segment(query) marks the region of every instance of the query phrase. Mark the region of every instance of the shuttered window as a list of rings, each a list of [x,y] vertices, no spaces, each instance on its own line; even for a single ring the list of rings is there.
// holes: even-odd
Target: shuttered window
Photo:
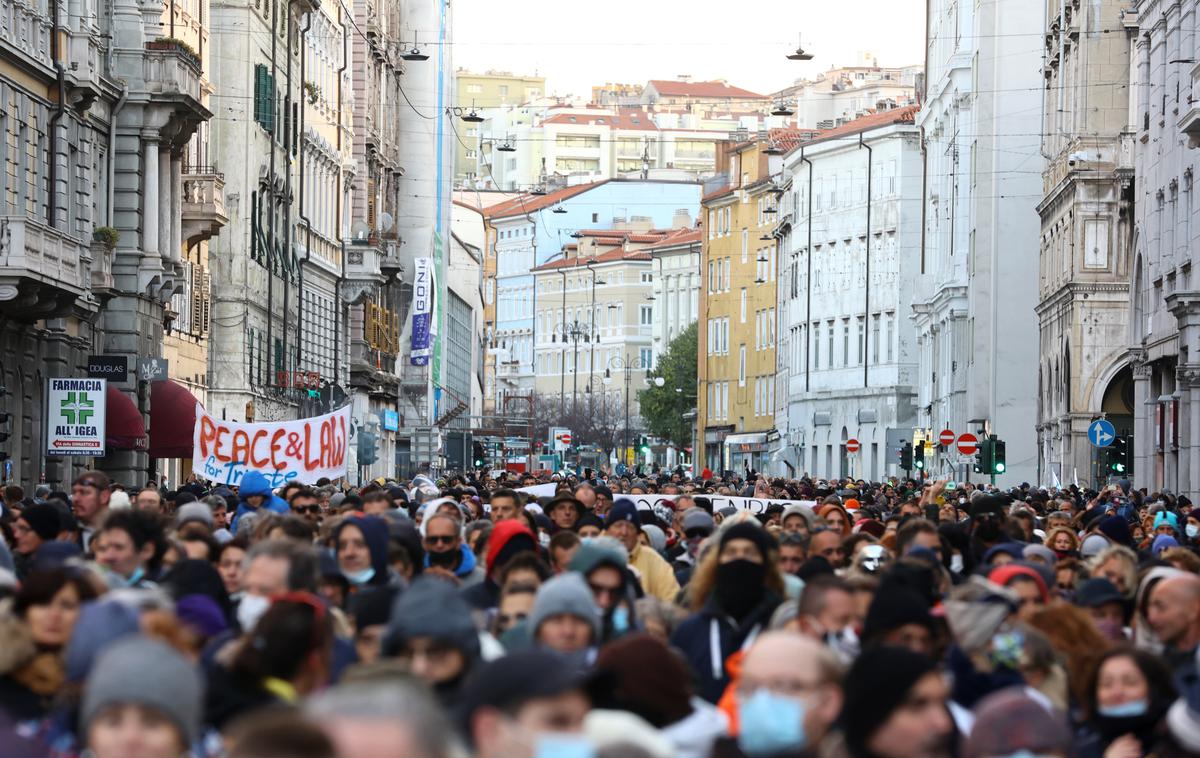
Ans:
[[[269,132],[274,132],[275,128],[276,100],[274,77],[270,74],[266,65],[258,64],[255,68],[254,111],[254,120]]]

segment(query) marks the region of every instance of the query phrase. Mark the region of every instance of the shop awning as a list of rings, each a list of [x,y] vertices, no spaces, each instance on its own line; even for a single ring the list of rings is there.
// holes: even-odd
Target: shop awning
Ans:
[[[196,398],[184,387],[170,380],[151,382],[150,445],[150,457],[160,459],[191,458],[193,450],[193,435],[196,419]]]
[[[132,398],[110,383],[106,392],[106,426],[105,435],[107,448],[114,450],[145,450],[147,446],[147,434],[142,416]]]

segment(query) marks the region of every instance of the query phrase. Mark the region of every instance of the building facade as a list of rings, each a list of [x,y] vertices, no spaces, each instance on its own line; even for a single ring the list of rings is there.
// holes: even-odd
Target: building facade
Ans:
[[[479,74],[460,69],[454,73],[454,105],[467,114],[509,106],[517,106],[539,100],[545,93],[545,77],[516,75],[508,72],[491,70]],[[456,185],[472,184],[478,176],[476,144],[479,136],[479,124],[465,121],[456,128],[463,142],[455,141],[454,180]]]
[[[1134,5],[1131,16],[1136,25],[1130,92],[1135,130],[1135,221],[1130,330],[1134,451],[1134,478],[1152,491],[1165,488],[1195,498],[1200,490],[1200,320],[1200,302],[1191,268],[1200,232],[1193,196],[1200,132],[1200,110],[1193,104],[1200,96],[1200,73],[1193,62],[1200,56],[1200,42],[1190,30],[1194,30],[1198,13],[1195,2],[1173,3],[1145,0]]]
[[[926,93],[916,120],[924,138],[925,226],[920,254],[922,265],[913,311],[919,355],[917,430],[928,438],[945,430],[995,435],[1007,442],[1007,473],[999,482],[1033,481],[1038,473],[1038,453],[1036,436],[1038,348],[1036,342],[1018,336],[1036,333],[1037,290],[1029,279],[1037,264],[1040,231],[1037,214],[1031,210],[1042,196],[1041,176],[1044,165],[1040,135],[1029,127],[1029,114],[1041,113],[1042,3],[1031,0],[979,5],[963,0],[934,0],[927,18],[929,41],[926,65]],[[935,470],[949,470],[961,481],[969,478],[971,464],[951,453],[935,460]]]
[[[793,149],[785,158],[784,180],[791,188],[782,198],[780,245],[778,392],[779,473],[827,478],[853,477],[877,481],[897,471],[888,461],[887,431],[915,426],[917,364],[914,326],[909,316],[918,275],[921,220],[921,154],[914,107],[884,111],[849,122]],[[850,438],[861,444],[857,453],[846,450]]]
[[[696,462],[714,471],[764,471],[769,461],[770,438],[774,430],[776,395],[775,375],[777,251],[772,232],[778,213],[775,179],[782,171],[782,159],[767,152],[770,143],[763,141],[721,143],[717,154],[721,171],[704,198],[700,214],[703,234],[700,274],[704,277],[699,303]]]
[[[1044,197],[1038,207],[1041,220],[1038,320],[1039,324],[1038,406],[1039,482],[1102,482],[1106,476],[1099,450],[1088,442],[1087,430],[1092,421],[1104,414],[1122,435],[1133,435],[1132,380],[1127,351],[1134,228],[1134,126],[1128,98],[1113,96],[1127,91],[1133,34],[1127,32],[1123,1],[1096,4],[1068,5],[1050,4],[1047,36],[1051,44],[1046,53],[1044,103],[1045,154],[1050,157],[1044,175]],[[1074,28],[1087,28],[1094,33],[1075,36]]]
[[[654,306],[652,353],[654,365],[658,365],[659,358],[666,353],[674,339],[698,319],[701,277],[702,232],[690,223],[662,240],[645,248],[651,256]]]

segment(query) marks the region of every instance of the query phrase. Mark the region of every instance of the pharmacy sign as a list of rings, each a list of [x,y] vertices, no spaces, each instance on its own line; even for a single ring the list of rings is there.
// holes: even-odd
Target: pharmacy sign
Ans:
[[[107,381],[102,379],[53,378],[48,380],[46,415],[47,445],[46,454],[52,456],[80,456],[99,457],[105,455],[106,403]]]

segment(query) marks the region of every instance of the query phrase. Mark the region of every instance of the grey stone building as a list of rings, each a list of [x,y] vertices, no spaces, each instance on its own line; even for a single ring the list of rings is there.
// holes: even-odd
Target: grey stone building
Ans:
[[[1090,422],[1104,413],[1122,435],[1133,433],[1132,380],[1126,349],[1134,224],[1134,130],[1127,95],[1133,34],[1126,30],[1126,1],[1106,0],[1100,3],[1051,3],[1046,33],[1047,45],[1044,67],[1043,152],[1050,158],[1043,174],[1045,196],[1037,207],[1041,218],[1038,319],[1039,330],[1038,399],[1039,483],[1094,482],[1104,477],[1103,460],[1086,437]]]
[[[1134,477],[1140,486],[1184,493],[1195,499],[1200,491],[1200,295],[1192,272],[1200,230],[1194,195],[1194,176],[1200,143],[1200,109],[1195,105],[1200,94],[1200,42],[1194,33],[1197,19],[1197,1],[1141,0],[1133,4],[1128,21],[1136,25],[1134,64],[1129,91],[1135,128],[1134,161],[1136,178],[1129,356],[1133,386]]]
[[[110,12],[99,14],[95,5],[0,0],[0,163],[0,381],[9,389],[0,409],[11,414],[10,439],[0,445],[13,464],[0,469],[6,478],[28,485],[43,477],[51,483],[69,482],[74,471],[93,465],[132,485],[148,468],[144,422],[147,405],[132,382],[114,382],[109,393],[109,431],[119,426],[132,433],[118,439],[109,434],[108,454],[104,458],[69,460],[46,456],[42,411],[46,378],[85,375],[88,354],[124,355],[133,366],[138,356],[161,355],[166,302],[178,289],[183,233],[181,224],[183,159],[199,125],[210,116],[202,97],[202,54],[170,34],[175,25],[162,3],[114,2]]]

